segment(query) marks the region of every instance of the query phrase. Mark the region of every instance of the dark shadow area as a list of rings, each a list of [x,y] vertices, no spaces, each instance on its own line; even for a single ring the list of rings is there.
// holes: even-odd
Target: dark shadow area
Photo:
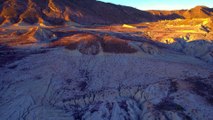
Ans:
[[[171,20],[180,19],[184,19],[184,17],[175,13],[171,13],[173,14],[165,15],[156,15],[156,17],[160,20]]]
[[[6,46],[4,46],[0,45],[0,67],[2,67],[7,64],[11,63],[17,60],[19,60],[25,56],[23,53],[15,51],[16,50],[10,47]]]
[[[58,38],[57,40],[58,40],[63,37],[71,36],[77,34],[86,33],[88,32],[80,31],[75,30],[77,31],[74,30],[73,31],[63,32],[54,32],[54,35],[55,33]]]
[[[192,85],[191,89],[197,94],[205,99],[207,103],[208,102],[212,107],[213,105],[213,81],[212,83],[213,76],[210,76],[207,78],[193,77],[185,79],[188,82]],[[210,83],[206,82],[209,81],[210,81]]]
[[[2,67],[8,64],[15,62],[15,61],[20,60],[30,55],[35,54],[41,54],[46,52],[49,51],[45,49],[35,50],[27,51],[22,49],[16,48],[11,47],[3,45],[0,44],[0,67]],[[11,69],[15,68],[15,66],[11,66],[13,67],[8,67]]]

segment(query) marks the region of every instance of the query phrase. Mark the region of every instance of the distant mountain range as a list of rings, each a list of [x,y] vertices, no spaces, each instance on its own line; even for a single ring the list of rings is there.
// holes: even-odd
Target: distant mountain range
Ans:
[[[212,17],[213,15],[213,8],[209,8],[205,6],[197,6],[193,8],[188,10],[175,10],[169,11],[157,10],[153,10],[147,11],[159,19],[172,19],[181,18],[185,19],[200,18],[205,18]]]
[[[147,21],[154,21],[167,19],[186,18],[204,18],[213,16],[213,9],[203,6],[198,6],[189,10],[164,11],[153,10],[151,11],[143,11],[130,7],[111,4],[98,1],[94,0],[0,0],[0,24],[4,24],[27,23],[32,24],[40,23],[44,24],[59,25],[64,24],[69,22],[81,24],[108,24],[131,23],[137,23]]]

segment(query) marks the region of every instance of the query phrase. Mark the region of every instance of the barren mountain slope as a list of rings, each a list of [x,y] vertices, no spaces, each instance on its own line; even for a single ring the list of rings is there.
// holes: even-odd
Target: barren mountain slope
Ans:
[[[61,25],[67,23],[74,23],[87,24],[85,25],[92,24],[107,24],[130,23],[137,23],[147,21],[155,21],[165,19],[170,20],[168,19],[187,18],[203,18],[212,17],[212,8],[208,8],[204,6],[198,6],[189,10],[164,11],[141,11],[134,8],[106,3],[94,0],[36,0],[2,0],[0,8],[0,20],[1,24],[5,25],[17,23],[22,24],[26,23],[30,24]]]
[[[6,24],[7,23],[17,23],[26,22],[32,24],[36,23],[51,24],[55,25],[59,24],[63,24],[66,22],[74,22],[84,24],[99,24],[132,23],[136,23],[138,22],[154,20],[154,17],[150,13],[143,11],[138,10],[134,8],[115,5],[107,3],[100,2],[95,0],[42,0],[3,0],[1,6],[1,21]]]
[[[213,17],[213,8],[209,8],[205,6],[197,6],[193,8],[188,10],[173,10],[169,11],[163,10],[151,10],[147,12],[149,12],[159,19],[164,20],[175,19],[179,18],[182,19],[186,19],[201,18],[209,18]]]

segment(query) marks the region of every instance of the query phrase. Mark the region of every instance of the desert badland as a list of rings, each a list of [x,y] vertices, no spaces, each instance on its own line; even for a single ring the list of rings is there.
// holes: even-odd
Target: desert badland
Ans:
[[[213,113],[213,9],[205,6],[199,6],[186,10],[151,10],[143,11],[130,7],[101,2],[94,0],[0,0],[0,119],[3,120],[157,120],[213,120]]]

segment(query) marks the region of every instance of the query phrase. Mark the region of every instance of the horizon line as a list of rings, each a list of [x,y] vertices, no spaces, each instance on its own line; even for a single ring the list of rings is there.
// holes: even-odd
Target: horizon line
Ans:
[[[189,10],[193,8],[198,6],[202,6],[210,8],[213,8],[213,6],[205,5],[206,4],[201,4],[191,5],[183,8],[182,6],[178,6],[174,7],[166,5],[161,5],[160,7],[158,6],[152,5],[152,8],[148,7],[142,7],[130,5],[123,4],[110,2],[109,1],[97,0],[98,1],[111,4],[123,6],[130,7],[140,10],[144,11],[155,10],[163,10],[167,11],[178,10]]]

